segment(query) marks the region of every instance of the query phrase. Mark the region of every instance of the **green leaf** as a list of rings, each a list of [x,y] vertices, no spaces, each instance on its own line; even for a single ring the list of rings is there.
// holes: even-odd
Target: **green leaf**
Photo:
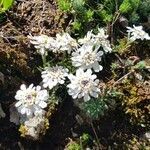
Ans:
[[[119,9],[121,13],[127,13],[132,12],[136,10],[137,10],[138,6],[139,7],[141,0],[124,0],[120,6]]]
[[[59,9],[65,12],[70,11],[71,7],[71,4],[69,0],[57,0],[58,5]]]
[[[86,13],[86,19],[87,21],[91,21],[93,19],[94,11],[93,11],[89,9]]]
[[[82,25],[81,24],[80,22],[76,21],[72,23],[73,27],[74,30],[78,30],[79,31],[80,30]]]
[[[85,145],[89,142],[90,136],[89,134],[85,133],[83,133],[83,134],[80,138],[83,144]]]
[[[85,6],[84,8],[85,2],[85,0],[73,0],[72,3],[72,4],[74,11],[78,12],[79,13],[83,13],[85,10]]]
[[[9,9],[12,5],[14,1],[15,0],[0,0],[0,12],[3,12]]]
[[[145,61],[141,61],[135,65],[135,68],[140,69],[140,70],[145,69],[146,65]]]
[[[92,119],[97,119],[100,117],[98,116],[103,116],[105,112],[108,108],[108,107],[104,101],[103,99],[96,99],[92,98],[91,100],[82,104],[81,109],[83,109],[83,110],[87,115],[88,116]]]
[[[99,12],[100,17],[102,18],[105,23],[106,21],[106,23],[111,21],[113,17],[111,13],[110,15],[106,10],[101,10],[103,11]]]

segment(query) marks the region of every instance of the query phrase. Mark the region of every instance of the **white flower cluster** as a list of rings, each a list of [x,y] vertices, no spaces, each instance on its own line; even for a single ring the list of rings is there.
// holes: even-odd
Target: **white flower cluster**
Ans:
[[[30,41],[41,55],[45,57],[47,56],[49,51],[55,53],[61,53],[66,52],[71,55],[69,55],[73,66],[77,68],[75,74],[70,74],[68,69],[62,66],[57,65],[50,67],[45,67],[41,73],[42,81],[42,87],[41,86],[34,87],[32,83],[28,88],[23,84],[21,85],[20,90],[17,91],[15,98],[18,102],[15,105],[19,113],[18,118],[20,117],[20,123],[22,123],[26,129],[26,135],[30,136],[36,139],[38,138],[41,132],[45,127],[45,120],[47,119],[45,116],[45,110],[44,110],[47,106],[47,102],[49,98],[48,90],[52,90],[56,86],[60,84],[65,84],[66,77],[71,81],[67,86],[68,90],[68,94],[74,99],[79,99],[83,98],[85,102],[90,100],[92,97],[97,98],[101,92],[99,86],[99,81],[96,75],[92,72],[99,72],[104,68],[100,65],[102,57],[105,53],[111,52],[112,50],[108,37],[104,28],[99,28],[97,34],[95,34],[91,31],[87,32],[86,36],[78,40],[78,41],[74,39],[67,33],[60,34],[56,34],[56,37],[49,37],[45,35],[36,36],[28,35]],[[143,30],[142,26],[133,26],[133,28],[129,27],[127,31],[129,34],[129,39],[134,42],[137,39],[145,40],[150,40],[149,35]],[[17,122],[13,117],[10,117],[11,120]],[[41,89],[44,88],[48,89]]]
[[[92,69],[96,72],[98,72],[102,70],[103,68],[99,63],[101,62],[101,58],[104,53],[110,52],[112,51],[109,40],[107,39],[108,37],[109,36],[105,34],[105,30],[102,28],[100,29],[98,29],[98,34],[96,35],[91,32],[93,31],[89,31],[86,36],[82,39],[79,39],[78,41],[80,45],[80,46],[76,51],[72,53],[72,57],[71,58],[73,66],[81,68],[84,70],[88,69]],[[98,50],[102,47],[103,51],[102,50]]]
[[[103,68],[100,64],[103,54],[112,51],[110,43],[108,39],[108,35],[106,35],[104,28],[99,28],[97,34],[93,34],[92,31],[87,32],[87,35],[83,38],[78,40],[78,42],[74,39],[67,33],[62,34],[57,34],[56,37],[49,37],[42,35],[41,36],[29,37],[32,44],[34,44],[36,49],[41,49],[42,55],[44,55],[43,49],[47,52],[46,50],[51,51],[55,53],[58,53],[66,51],[70,54],[71,54],[72,65],[77,68],[76,73],[76,75],[69,74],[69,70],[61,66],[45,67],[41,74],[43,85],[44,88],[48,88],[50,90],[59,84],[64,84],[67,76],[71,83],[67,86],[69,88],[68,93],[75,99],[79,98],[77,99],[83,98],[85,102],[86,101],[90,100],[90,97],[97,97],[100,92],[99,87],[98,89],[99,80],[95,79],[98,77],[96,75],[92,74],[92,71],[97,72],[101,71]],[[42,36],[45,37],[43,40],[40,39]],[[43,44],[45,41],[45,45]]]
[[[42,113],[43,109],[47,107],[47,103],[46,102],[48,99],[49,98],[48,91],[44,89],[45,90],[41,90],[41,87],[40,86],[34,87],[32,83],[28,88],[23,84],[22,84],[20,88],[20,90],[18,90],[15,96],[15,99],[19,101],[14,105],[18,108],[18,112],[22,114],[22,115],[26,115],[28,118],[33,117],[33,116],[39,114],[37,113]]]
[[[47,106],[47,102],[49,97],[48,91],[45,89],[41,89],[41,86],[34,87],[32,83],[29,87],[26,87],[23,83],[20,87],[20,90],[17,91],[15,97],[15,98],[18,102],[15,105],[20,115],[20,123],[21,123],[26,126],[28,135],[31,133],[30,136],[34,138],[37,138],[35,137],[39,136],[40,132],[36,131],[33,135],[34,128],[38,126],[39,128],[40,124],[44,122],[42,121],[45,117],[45,113],[44,108],[48,107]],[[34,124],[34,127],[28,125],[31,121],[32,123],[34,119],[34,123],[37,119],[37,124]],[[15,122],[13,123],[16,123],[16,119]],[[43,125],[42,127],[44,128]]]
[[[34,46],[37,50],[39,54],[43,55],[47,55],[47,49],[49,49],[50,44],[53,43],[53,38],[49,37],[46,35],[34,36],[30,35],[27,37],[31,40],[30,41]]]
[[[101,56],[103,55],[103,51],[99,51],[99,46],[95,46],[95,47],[91,45],[83,45],[82,47],[77,50],[77,51],[72,53],[72,57],[71,58],[73,66],[81,68],[84,70],[88,69],[92,69],[93,68],[95,72],[97,72],[101,71],[103,67],[100,65],[99,64],[100,60],[101,62]]]
[[[51,89],[57,85],[58,84],[63,84],[65,83],[65,79],[68,75],[68,69],[64,68],[61,66],[57,66],[53,67],[47,67],[46,66],[45,71],[42,72],[43,83],[43,87],[45,88],[49,87],[47,88]]]
[[[143,39],[147,40],[150,40],[150,36],[148,35],[149,34],[144,31],[142,26],[137,26],[133,25],[133,28],[129,27],[127,27],[128,30],[127,31],[129,36],[129,40],[134,41],[137,39],[145,40]]]
[[[106,52],[111,52],[112,50],[110,43],[108,39],[108,34],[107,36],[106,32],[104,28],[98,28],[98,33],[96,35],[91,32],[93,31],[88,31],[87,35],[83,38],[78,40],[78,42],[82,45],[90,45],[95,46],[102,47],[104,51],[104,52],[108,53]]]
[[[39,139],[40,133],[44,132],[46,127],[46,119],[45,117],[33,116],[35,117],[28,119],[30,120],[25,121],[24,126],[24,127],[26,131],[26,136],[33,137],[34,137],[35,140]]]
[[[89,69],[85,72],[81,69],[79,69],[76,71],[76,75],[72,75],[71,73],[68,77],[70,79],[71,83],[66,86],[69,88],[68,92],[73,98],[74,99],[80,98],[79,99],[83,97],[85,102],[90,100],[90,96],[97,98],[99,93],[100,93],[100,89],[98,88],[99,80],[98,80],[96,75],[92,74],[92,70],[90,69]]]
[[[70,95],[75,99],[79,99],[83,98],[84,101],[89,101],[91,97],[97,98],[100,93],[99,85],[99,81],[96,75],[92,72],[99,72],[104,68],[100,64],[103,53],[111,52],[111,48],[110,43],[104,29],[98,29],[98,34],[96,35],[89,31],[83,39],[79,39],[78,42],[74,39],[67,33],[61,34],[57,34],[56,37],[49,37],[45,35],[35,36],[28,35],[31,42],[40,54],[44,57],[48,56],[48,51],[55,53],[59,53],[66,52],[70,54],[70,58],[72,61],[72,65],[77,68],[75,75],[69,73],[68,69],[62,66],[57,65],[49,67],[45,67],[41,73],[42,81],[42,87],[41,86],[34,87],[32,83],[28,88],[23,83],[20,88],[16,93],[15,98],[18,102],[16,102],[15,106],[20,115],[13,114],[10,118],[12,122],[18,123],[17,118],[20,118],[20,123],[22,123],[24,128],[27,130],[25,135],[30,136],[36,139],[39,137],[40,131],[44,129],[45,123],[45,110],[43,109],[47,107],[47,102],[49,98],[48,90],[52,90],[56,86],[60,84],[65,84],[66,77],[71,81],[67,86],[69,95]],[[14,117],[12,116],[16,116],[16,120]],[[41,89],[44,88],[48,89]]]
[[[77,44],[76,40],[71,37],[68,33],[63,33],[65,34],[60,35],[62,34],[56,34],[56,35],[55,39],[54,37],[49,37],[46,35],[34,36],[30,35],[27,37],[31,40],[30,41],[34,46],[37,50],[38,53],[42,55],[47,55],[48,51],[51,51],[55,53],[60,53],[66,51],[69,53],[71,53],[71,50],[77,47],[78,44]]]
[[[104,68],[100,64],[102,56],[106,53],[112,51],[111,46],[109,41],[104,28],[99,28],[97,34],[95,34],[91,31],[87,32],[86,37],[82,38],[77,41],[71,37],[68,33],[60,34],[56,34],[56,37],[49,37],[45,35],[35,36],[28,35],[30,41],[41,55],[45,57],[48,53],[48,51],[55,53],[59,53],[66,52],[70,55],[73,66],[77,68],[75,75],[69,73],[68,69],[58,65],[50,67],[45,67],[41,74],[43,86],[43,88],[48,88],[48,90],[52,89],[56,86],[60,84],[65,84],[66,77],[71,81],[67,86],[68,90],[68,94],[72,96],[73,99],[79,99],[83,98],[85,102],[90,100],[91,97],[97,98],[101,92],[99,88],[99,81],[96,75],[91,71],[98,72]],[[40,132],[44,127],[45,117],[45,113],[44,108],[47,108],[47,103],[49,96],[47,89],[42,89],[41,86],[34,87],[32,83],[28,88],[23,83],[20,88],[16,93],[15,98],[18,102],[15,105],[17,109],[20,114],[20,123],[24,123],[23,124],[27,130],[26,136],[27,134],[35,138],[39,136]],[[129,27],[127,31],[129,34],[129,39],[134,42],[137,39],[146,40],[150,39],[149,35],[144,31],[142,26],[133,26],[133,28]]]

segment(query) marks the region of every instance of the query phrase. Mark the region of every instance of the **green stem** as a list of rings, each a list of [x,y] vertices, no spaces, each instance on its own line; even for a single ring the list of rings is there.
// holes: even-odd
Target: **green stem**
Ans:
[[[95,129],[92,121],[91,122],[91,126],[93,131],[96,138],[97,144],[99,149],[102,150],[101,144],[100,144],[98,136]]]
[[[46,67],[46,57],[47,56],[43,55],[42,56],[43,67]]]

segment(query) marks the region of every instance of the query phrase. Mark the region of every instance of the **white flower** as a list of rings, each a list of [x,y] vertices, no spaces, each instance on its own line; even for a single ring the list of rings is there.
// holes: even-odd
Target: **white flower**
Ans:
[[[109,40],[107,39],[108,37],[109,36],[105,34],[105,32],[104,28],[98,28],[98,34],[93,37],[95,37],[95,41],[96,45],[98,45],[102,46],[104,51],[107,53],[107,52],[111,52],[112,50]]]
[[[100,93],[100,89],[98,88],[99,80],[98,80],[96,75],[92,75],[92,73],[91,69],[88,69],[85,73],[82,69],[78,69],[76,72],[76,75],[72,75],[72,74],[67,77],[70,79],[71,83],[68,85],[66,86],[69,88],[68,92],[73,98],[74,99],[80,98],[79,99],[83,97],[84,99],[84,101],[86,101],[90,100],[90,96],[97,98],[99,93]]]
[[[141,39],[142,40],[147,39],[145,40],[150,40],[150,36],[148,34],[148,32],[147,34],[144,30],[143,32],[143,27],[141,26],[137,26],[133,25],[133,28],[129,27],[127,27],[128,30],[127,31],[129,35],[129,39],[132,41],[135,41],[137,39]]]
[[[67,33],[63,33],[63,35],[57,34],[56,35],[56,41],[60,47],[59,48],[60,51],[68,51],[66,52],[71,53],[72,50],[78,46],[78,45],[75,39],[74,39]]]
[[[46,101],[48,100],[49,96],[47,90],[42,90],[40,86],[34,87],[32,83],[28,88],[23,84],[20,86],[20,90],[17,91],[15,97],[16,101],[17,99],[18,101],[15,105],[17,108],[19,113],[21,113],[23,115],[27,115],[27,117],[33,117],[31,116],[39,114],[43,113],[43,109],[47,107],[47,105]]]
[[[50,46],[48,50],[53,52],[54,53],[62,53],[62,51],[60,51],[61,43],[55,40],[50,44]]]
[[[104,28],[98,28],[98,34],[96,34],[96,35],[91,32],[93,31],[88,31],[86,36],[83,38],[78,40],[78,41],[82,46],[82,44],[85,45],[91,45],[99,47],[102,46],[104,51],[107,53],[107,52],[111,52],[112,50],[109,40],[107,39],[108,37],[109,36],[105,34],[105,32]]]
[[[107,54],[107,52],[111,52],[112,50],[110,43],[108,40],[103,40],[102,42],[101,40],[101,45],[103,48],[103,49]]]
[[[61,53],[65,51],[69,52],[67,53],[72,53],[70,52],[78,46],[78,45],[75,39],[74,39],[67,33],[63,33],[63,35],[60,34],[56,34],[56,38],[51,42],[49,47],[49,51],[51,51],[55,53]]]
[[[58,84],[64,84],[65,80],[66,76],[67,78],[68,73],[68,69],[64,68],[61,66],[56,66],[52,67],[47,67],[46,66],[45,71],[42,72],[43,83],[43,87],[45,88],[49,87],[47,88],[51,89]]]
[[[92,69],[93,68],[95,72],[98,72],[102,70],[102,66],[100,65],[99,64],[100,60],[101,62],[101,57],[103,54],[103,52],[102,51],[98,51],[99,47],[100,46],[97,46],[93,47],[93,45],[87,44],[84,45],[77,50],[77,51],[72,53],[72,58],[71,58],[73,66],[82,68],[84,70],[88,69]]]
[[[99,40],[103,40],[108,38],[108,35],[105,34],[105,32],[104,28],[98,28],[98,34],[93,37],[95,37],[99,39]]]
[[[79,43],[82,44],[88,44],[86,43],[90,44],[88,43],[94,43],[94,37],[93,39],[94,35],[92,32],[93,31],[88,31],[86,36],[85,37],[78,40]]]
[[[38,51],[38,53],[40,53],[42,55],[47,55],[47,49],[49,49],[52,42],[53,43],[54,43],[54,39],[52,37],[48,37],[47,35],[34,36],[30,35],[27,37],[31,40],[30,41]]]
[[[40,133],[46,129],[45,122],[45,117],[33,116],[35,117],[31,118],[28,120],[24,122],[24,125],[27,130],[27,133],[24,134],[27,136],[29,136],[35,139],[35,140],[39,139]]]

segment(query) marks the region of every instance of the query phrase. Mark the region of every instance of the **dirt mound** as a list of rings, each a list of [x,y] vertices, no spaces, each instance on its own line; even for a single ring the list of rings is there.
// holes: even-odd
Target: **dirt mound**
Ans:
[[[0,79],[0,101],[4,110],[7,115],[0,123],[1,128],[0,131],[1,136],[0,141],[0,149],[3,149],[5,144],[8,143],[13,147],[17,141],[19,137],[17,129],[13,124],[9,122],[9,109],[10,105],[14,102],[14,96],[21,83],[30,83],[39,84],[40,80],[40,73],[37,68],[41,63],[41,57],[35,53],[36,51],[27,38],[27,35],[31,34],[34,35],[44,34],[48,35],[53,36],[57,33],[63,31],[66,27],[68,23],[69,19],[66,14],[61,13],[57,8],[56,3],[51,0],[32,0],[34,1],[29,0],[23,1],[25,0],[17,0],[11,10],[5,14],[2,15],[2,19],[0,16],[0,72],[4,79],[2,83]],[[11,133],[12,136],[8,136],[7,133]]]

